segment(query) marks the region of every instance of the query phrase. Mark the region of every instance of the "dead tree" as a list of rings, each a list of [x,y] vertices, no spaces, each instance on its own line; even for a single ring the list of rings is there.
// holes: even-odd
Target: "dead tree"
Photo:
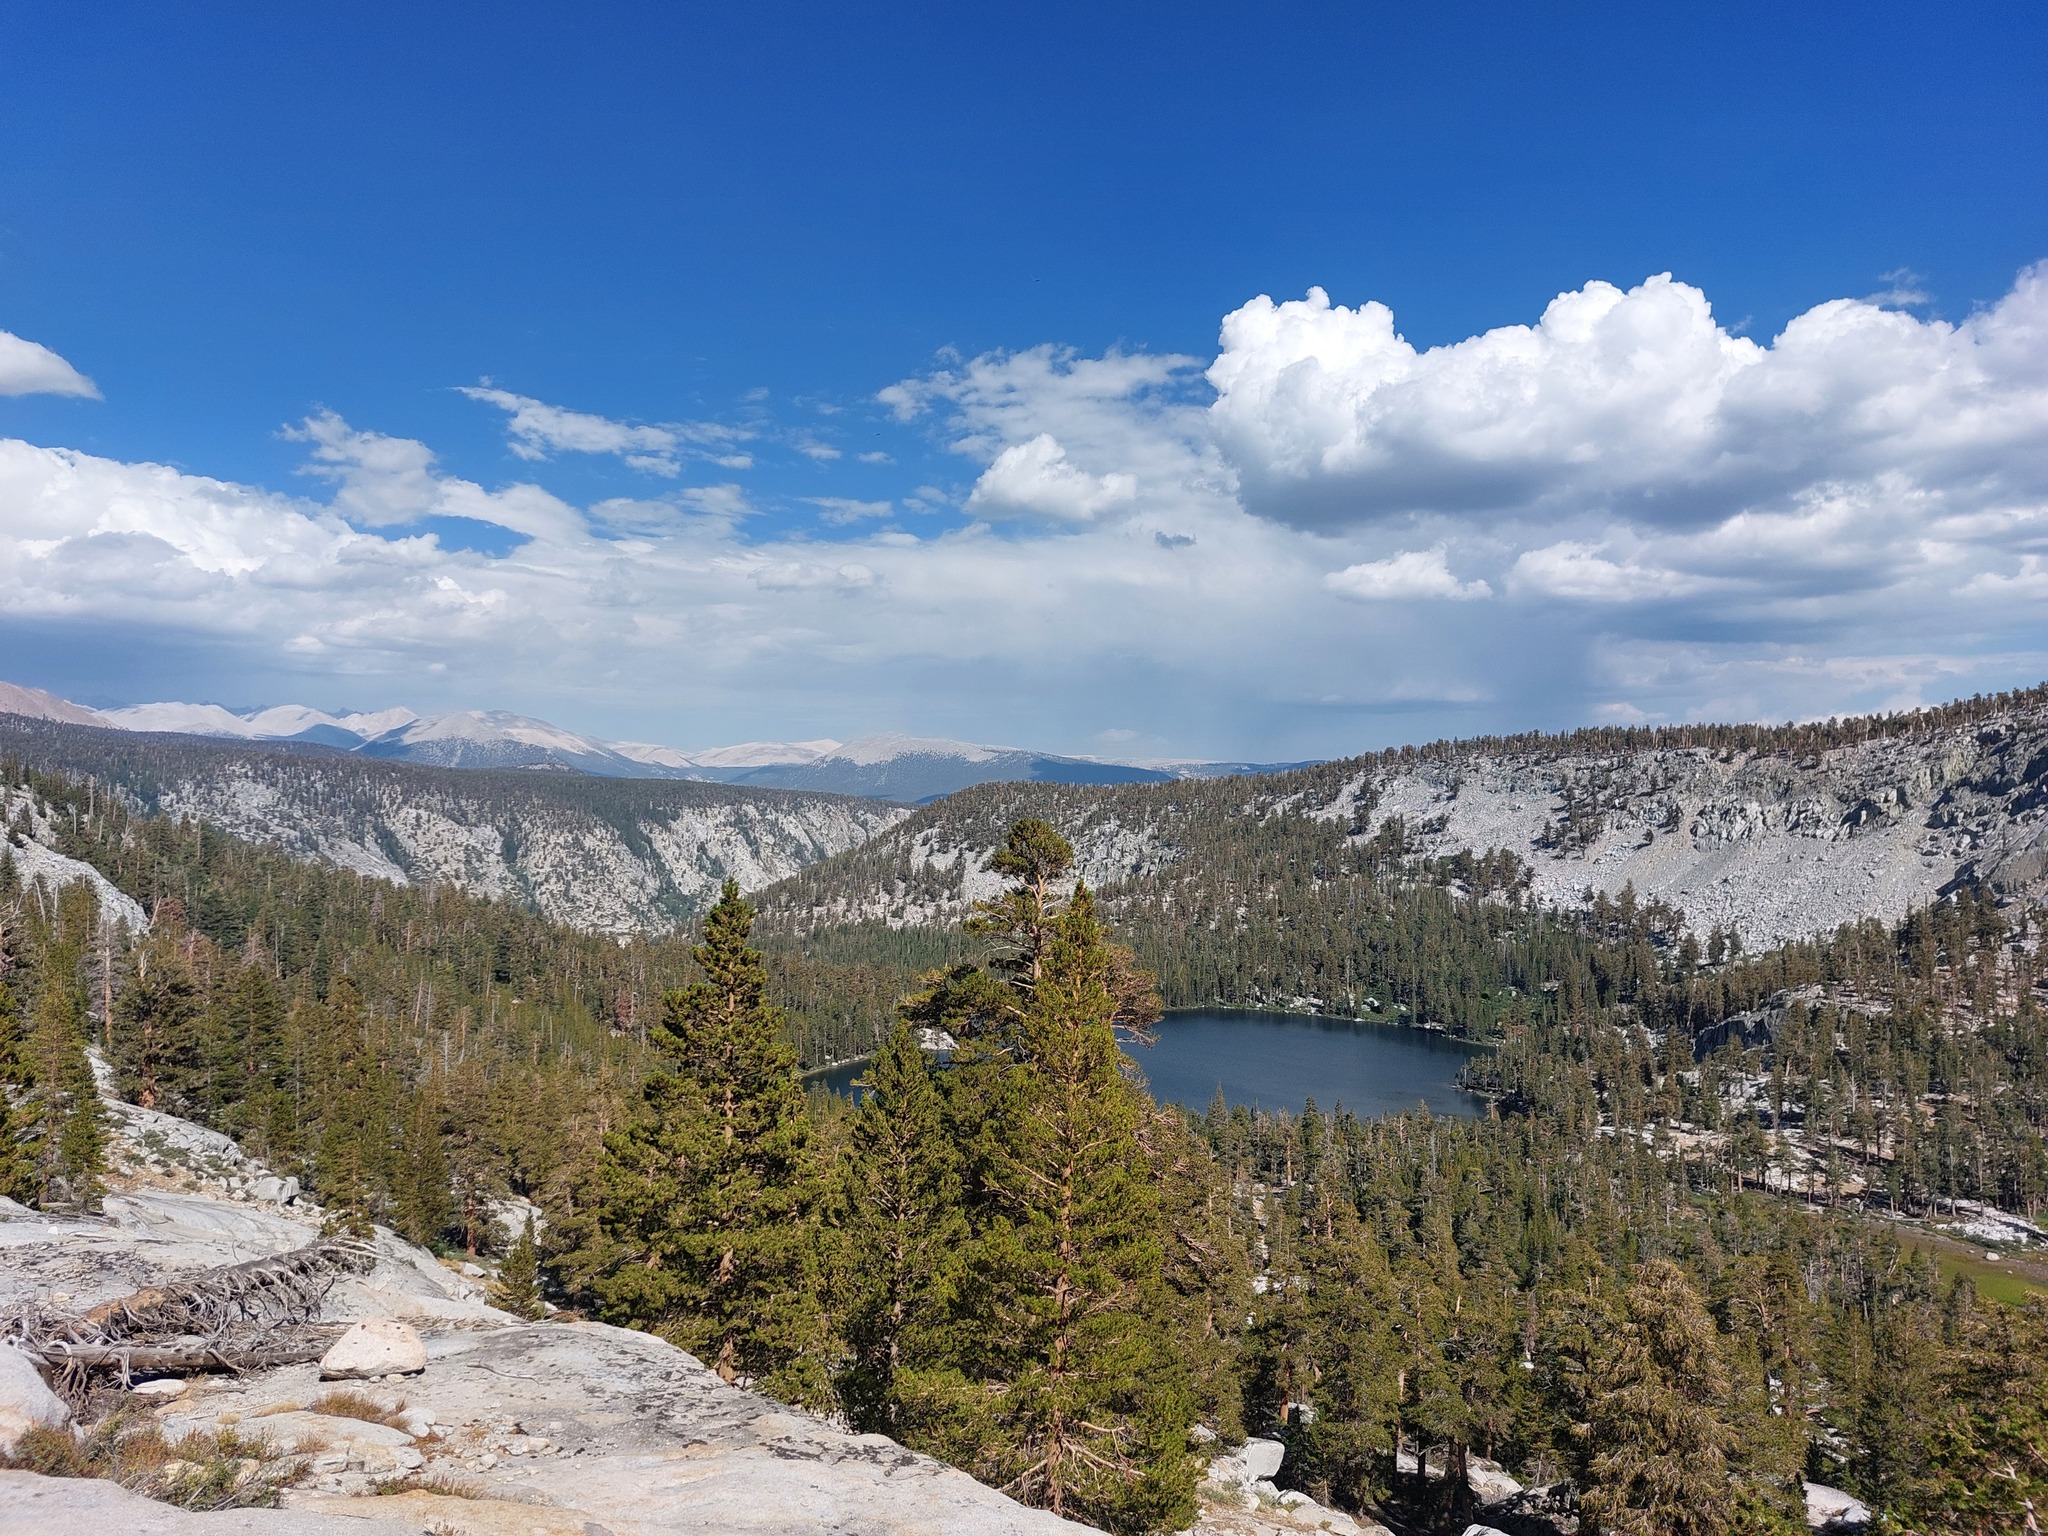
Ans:
[[[284,1253],[214,1268],[149,1286],[76,1315],[57,1314],[32,1301],[0,1320],[0,1336],[39,1361],[61,1395],[79,1402],[89,1393],[94,1372],[117,1371],[124,1386],[135,1373],[178,1374],[209,1370],[240,1371],[319,1358],[340,1329],[317,1324],[326,1293],[341,1275],[370,1269],[375,1255],[367,1243],[325,1239]]]

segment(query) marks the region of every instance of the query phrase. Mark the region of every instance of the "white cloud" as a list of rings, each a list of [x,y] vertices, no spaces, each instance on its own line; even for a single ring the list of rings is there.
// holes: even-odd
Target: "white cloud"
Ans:
[[[1334,306],[1320,288],[1301,301],[1254,300],[1224,319],[1221,353],[1206,375],[1218,393],[1210,417],[1250,511],[1307,528],[1337,528],[1411,514],[1487,521],[1599,511],[1666,527],[1699,527],[1816,487],[1888,473],[1960,498],[2048,492],[2048,270],[2025,271],[2002,303],[1953,326],[1863,300],[1832,300],[1796,318],[1767,348],[1721,329],[1701,291],[1662,275],[1625,292],[1603,282],[1557,297],[1534,326],[1508,326],[1421,352],[1400,337],[1385,305]]]
[[[1550,597],[1602,603],[1621,603],[1671,596],[1689,588],[1688,579],[1675,571],[1613,559],[1599,549],[1583,543],[1566,541],[1521,554],[1509,575],[1512,589]]]
[[[751,468],[752,456],[732,449],[748,435],[742,430],[711,423],[628,424],[590,413],[571,410],[494,387],[487,380],[478,386],[462,387],[459,393],[507,411],[512,452],[520,458],[539,462],[558,452],[615,455],[637,469],[668,477],[679,475],[685,457],[708,458],[727,468]]]
[[[862,500],[840,497],[811,497],[804,500],[819,508],[821,521],[831,525],[840,526],[888,516],[894,508],[890,500]]]
[[[1002,450],[977,482],[965,505],[970,514],[993,518],[1040,516],[1068,522],[1085,522],[1130,503],[1136,498],[1137,482],[1133,475],[1116,471],[1094,476],[1074,466],[1057,440],[1047,432]]]
[[[813,561],[767,561],[753,568],[751,578],[757,586],[770,591],[791,591],[827,589],[856,590],[875,586],[881,579],[871,567],[856,562],[834,565]]]
[[[337,482],[333,510],[355,523],[377,528],[407,524],[429,516],[456,517],[494,524],[532,539],[560,540],[582,526],[578,511],[535,485],[516,484],[500,492],[488,492],[475,483],[438,473],[433,453],[420,442],[355,429],[335,413],[323,412],[284,432],[287,439],[312,443],[314,452],[307,472]]]
[[[0,330],[0,396],[21,396],[43,394],[98,399],[102,396],[94,383],[55,352],[40,344]]]
[[[593,698],[643,722],[612,734],[698,738],[861,734],[882,724],[1078,749],[1101,729],[1132,729],[1164,751],[1271,757],[1333,753],[1394,739],[1587,719],[1776,718],[1915,702],[2048,676],[2048,301],[2033,271],[1999,304],[1952,326],[1856,300],[1818,306],[1762,347],[1717,328],[1700,294],[1668,281],[1566,295],[1538,323],[1419,353],[1399,340],[1385,311],[1257,302],[1232,315],[1207,394],[1195,359],[1045,348],[954,360],[883,395],[963,461],[958,483],[896,491],[895,510],[922,513],[919,537],[885,526],[889,503],[842,493],[813,500],[833,538],[779,527],[731,481],[577,506],[528,483],[488,489],[448,472],[426,445],[318,414],[294,429],[312,476],[298,496],[18,442],[0,442],[0,636],[50,624],[139,635],[156,655],[189,641],[227,671],[186,691],[259,698],[251,671],[390,680],[347,684],[363,701],[416,700],[417,679],[442,678],[450,708],[489,702],[578,724]],[[497,558],[432,537],[444,517],[486,521],[521,537]],[[589,421],[534,416],[535,451],[656,452],[646,444],[581,449]],[[676,463],[726,455],[734,444],[677,440]]]
[[[696,511],[731,524],[754,514],[757,509],[751,504],[742,487],[734,482],[714,485],[687,488],[677,493],[677,500]]]
[[[1492,596],[1492,589],[1484,580],[1461,581],[1449,570],[1444,546],[1422,551],[1406,551],[1378,560],[1359,563],[1324,576],[1323,586],[1340,595],[1367,602],[1407,599],[1475,600]]]

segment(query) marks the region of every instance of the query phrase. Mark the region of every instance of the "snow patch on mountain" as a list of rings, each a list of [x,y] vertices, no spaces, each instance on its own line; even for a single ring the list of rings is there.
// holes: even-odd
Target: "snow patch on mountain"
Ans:
[[[648,743],[610,742],[611,749],[636,762],[678,770],[691,768],[740,769],[770,766],[808,764],[836,751],[842,744],[830,738],[799,742],[751,742],[697,751],[689,751]]]

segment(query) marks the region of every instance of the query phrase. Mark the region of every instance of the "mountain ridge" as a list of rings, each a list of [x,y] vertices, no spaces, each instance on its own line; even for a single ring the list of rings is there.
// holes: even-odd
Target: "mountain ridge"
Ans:
[[[605,741],[506,710],[466,710],[425,718],[406,708],[336,714],[293,703],[237,712],[219,704],[166,701],[95,712],[37,689],[5,685],[0,711],[139,732],[322,745],[371,757],[466,769],[564,770],[604,777],[683,779],[857,795],[896,801],[925,801],[992,779],[1082,783],[1154,782],[1261,771],[1289,765],[1167,760],[1139,763],[896,733],[879,733],[848,742],[827,738],[790,742],[752,742],[689,750],[654,743]]]
[[[1259,825],[1291,816],[1328,828],[1351,847],[1386,839],[1414,858],[1509,852],[1529,867],[1531,894],[1551,907],[1577,907],[1594,895],[1668,901],[1703,941],[1713,928],[1732,929],[1754,948],[1813,937],[1865,916],[1893,920],[1962,886],[1983,884],[2002,897],[2027,897],[2048,886],[2048,686],[1909,712],[1794,725],[1607,728],[1405,746],[1267,776],[1103,788],[1026,784],[986,785],[919,810],[872,840],[794,875],[761,895],[776,927],[798,931],[847,921],[935,927],[956,922],[999,884],[981,866],[1014,816],[1043,816],[1075,844],[1078,874],[1121,902],[1167,900],[1167,885],[1213,854],[1190,851],[1235,824],[1232,840],[1251,846]]]
[[[750,892],[864,840],[908,813],[908,808],[864,798],[689,781],[442,767],[374,758],[305,742],[246,743],[172,734],[148,734],[0,714],[0,759],[95,781],[145,810],[196,819],[235,836],[399,884],[446,883],[486,896],[508,897],[576,928],[618,935],[665,932],[688,924],[728,877]]]

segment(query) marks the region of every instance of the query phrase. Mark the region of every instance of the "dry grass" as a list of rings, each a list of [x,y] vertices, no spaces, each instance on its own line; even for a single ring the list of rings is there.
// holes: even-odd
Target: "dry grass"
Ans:
[[[444,1471],[417,1471],[377,1483],[370,1488],[373,1495],[396,1495],[418,1492],[463,1499],[483,1499],[489,1497],[487,1490],[478,1482]]]
[[[350,1418],[402,1430],[406,1428],[403,1416],[409,1404],[402,1398],[390,1406],[362,1392],[349,1389],[338,1389],[326,1393],[309,1404],[307,1411],[325,1416]]]
[[[186,1509],[201,1511],[276,1504],[278,1490],[292,1479],[297,1467],[276,1462],[270,1446],[227,1429],[194,1433],[169,1441],[153,1425],[133,1425],[119,1412],[98,1425],[81,1440],[67,1430],[37,1427],[23,1434],[11,1456],[0,1457],[0,1465],[55,1476],[111,1480],[135,1492]]]

